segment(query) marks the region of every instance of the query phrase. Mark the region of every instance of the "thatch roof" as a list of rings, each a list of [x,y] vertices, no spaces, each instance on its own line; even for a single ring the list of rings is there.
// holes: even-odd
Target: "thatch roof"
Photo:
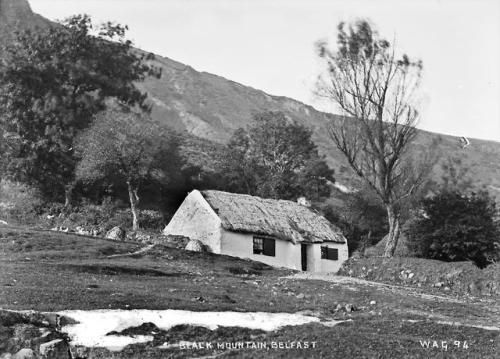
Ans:
[[[339,229],[318,213],[311,209],[292,201],[265,199],[254,196],[209,190],[201,192],[204,198],[221,219],[223,228],[230,231],[260,234],[294,242],[322,242],[327,241],[341,243],[347,242]]]

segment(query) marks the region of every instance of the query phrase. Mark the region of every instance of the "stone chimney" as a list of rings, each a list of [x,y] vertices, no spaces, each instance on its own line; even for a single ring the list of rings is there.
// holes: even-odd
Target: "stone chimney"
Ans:
[[[300,197],[297,199],[297,203],[300,205],[307,207],[311,207],[311,203],[310,201],[305,198],[307,197]]]

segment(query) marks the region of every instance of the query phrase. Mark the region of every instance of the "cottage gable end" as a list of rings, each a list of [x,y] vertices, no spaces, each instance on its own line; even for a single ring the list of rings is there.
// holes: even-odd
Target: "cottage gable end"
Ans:
[[[163,235],[180,235],[199,240],[208,246],[209,251],[216,253],[220,253],[221,243],[220,245],[221,229],[221,220],[199,191],[193,190],[185,199],[163,231]]]

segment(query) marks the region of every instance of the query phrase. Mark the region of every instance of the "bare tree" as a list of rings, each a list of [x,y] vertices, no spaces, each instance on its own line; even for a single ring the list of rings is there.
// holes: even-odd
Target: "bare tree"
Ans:
[[[416,108],[416,91],[419,87],[422,71],[422,61],[411,61],[407,55],[398,56],[393,46],[386,40],[381,38],[366,20],[360,20],[348,26],[343,23],[338,24],[337,47],[332,51],[327,42],[317,43],[319,55],[326,63],[327,70],[325,75],[320,76],[317,88],[317,94],[331,101],[341,110],[344,115],[339,123],[330,125],[330,136],[336,146],[345,156],[352,169],[371,186],[383,202],[387,211],[389,230],[384,256],[389,257],[393,256],[400,233],[401,203],[413,194],[424,181],[429,171],[429,161],[417,161],[409,150],[410,145],[417,135],[416,125],[420,116]]]

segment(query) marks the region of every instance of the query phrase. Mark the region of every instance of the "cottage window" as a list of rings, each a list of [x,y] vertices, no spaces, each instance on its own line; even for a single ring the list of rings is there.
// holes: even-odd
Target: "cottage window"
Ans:
[[[338,249],[334,248],[330,248],[327,246],[321,246],[321,259],[334,260],[338,260]]]
[[[274,239],[258,237],[253,237],[253,253],[255,254],[259,254],[269,256],[275,256],[275,241]]]

